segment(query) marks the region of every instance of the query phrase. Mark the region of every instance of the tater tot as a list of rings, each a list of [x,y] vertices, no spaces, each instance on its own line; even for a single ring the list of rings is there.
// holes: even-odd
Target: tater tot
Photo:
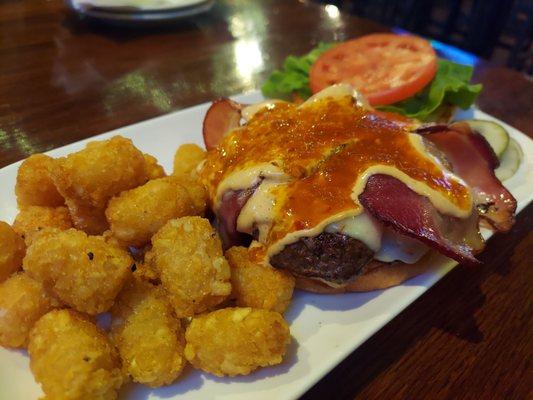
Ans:
[[[191,199],[192,210],[191,211],[191,215],[197,215],[201,216],[204,215],[207,205],[207,192],[204,185],[200,182],[198,178],[194,178],[182,175],[177,175],[172,177],[176,182],[183,186],[187,191]]]
[[[148,180],[149,179],[150,180],[164,177],[166,174],[162,166],[158,164],[157,159],[151,155],[147,153],[143,154],[145,161],[145,166]]]
[[[170,220],[152,239],[152,249],[147,256],[151,258],[159,275],[162,284],[169,294],[169,298],[178,317],[187,317],[211,309],[222,302],[231,293],[230,272],[228,264],[222,253],[221,242],[208,220],[198,217],[184,217],[179,219]]]
[[[195,144],[182,144],[177,150],[174,157],[173,168],[173,175],[189,175],[196,176],[196,169],[200,163],[206,158],[206,152],[202,148]]]
[[[90,143],[82,150],[57,160],[52,171],[52,178],[60,193],[64,196],[75,226],[92,234],[101,234],[106,228],[106,222],[104,212],[109,199],[123,191],[131,189],[143,184],[148,180],[144,156],[129,140],[119,136],[116,136],[108,140]]]
[[[123,192],[118,196],[111,199],[106,212],[106,216],[114,236],[125,245],[134,246],[142,246],[149,242],[151,238],[168,220],[188,215],[193,215],[197,209],[187,190],[172,177],[166,177],[149,181],[144,185],[128,191]]]
[[[123,369],[137,382],[153,387],[159,387],[173,382],[180,374],[186,362],[183,355],[184,347],[184,333],[180,322],[173,314],[173,310],[162,288],[133,278],[123,289],[111,310],[113,318],[111,333],[111,338],[118,348],[123,364]]]
[[[6,347],[21,348],[27,346],[28,337],[30,330],[38,319],[59,304],[44,288],[41,283],[31,278],[23,271],[12,276],[8,279],[0,284],[0,345]]]
[[[225,376],[246,375],[260,367],[271,366],[281,363],[287,347],[290,341],[290,334],[288,325],[279,313],[260,309],[244,308],[226,308],[193,318],[185,333],[186,342],[185,353],[186,358],[194,367],[218,376]]]
[[[28,206],[21,210],[16,217],[12,227],[20,236],[24,238],[26,244],[28,247],[31,243],[35,234],[45,228],[56,228],[60,230],[64,230],[72,228],[72,222],[67,207],[52,207]]]
[[[29,248],[23,262],[23,268],[32,277],[43,283],[54,294],[63,302],[75,309],[93,315],[107,311],[112,305],[115,298],[130,275],[133,261],[127,251],[105,241],[104,237],[89,236],[83,232],[72,229],[64,231],[56,231],[39,235]]]
[[[119,389],[125,381],[125,377],[121,369],[121,364],[118,353],[105,334],[94,324],[72,310],[54,310],[43,316],[34,326],[30,334],[28,349],[30,357],[30,366],[36,380],[42,387],[47,399],[82,400],[108,400],[117,399]]]
[[[283,271],[277,270],[271,267],[252,262],[249,257],[248,250],[243,247],[232,247],[226,253],[226,257],[229,263],[231,271],[232,296],[236,301],[236,305],[243,307],[249,307],[258,308],[275,311],[282,313],[286,310],[291,300],[295,284],[295,280],[293,276]]]
[[[64,201],[53,182],[51,175],[51,171],[54,164],[54,159],[43,154],[34,154],[26,159],[21,165],[18,170],[15,191],[19,207],[23,207],[32,205],[50,207],[57,207],[63,205]]]
[[[21,268],[26,248],[24,241],[15,231],[10,225],[0,220],[0,283],[6,279],[12,274]]]

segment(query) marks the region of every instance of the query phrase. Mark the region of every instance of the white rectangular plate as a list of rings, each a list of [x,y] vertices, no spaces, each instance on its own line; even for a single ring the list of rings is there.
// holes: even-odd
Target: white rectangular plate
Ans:
[[[297,292],[286,316],[291,326],[293,341],[285,361],[281,366],[262,369],[246,377],[228,378],[219,378],[187,368],[183,376],[173,385],[155,390],[137,385],[128,385],[120,397],[130,399],[171,399],[183,397],[189,399],[270,399],[294,399],[302,394],[366,340],[422,294],[457,264],[442,257],[432,261],[433,267],[431,271],[410,280],[401,286],[375,292],[334,295],[319,295],[301,292]],[[208,103],[197,106],[116,130],[48,152],[50,156],[59,157],[81,149],[90,140],[105,139],[117,134],[130,138],[141,150],[157,157],[167,171],[171,170],[174,151],[182,143],[192,142],[202,145],[201,125]],[[37,399],[41,393],[31,374],[26,352],[0,348],[0,399]],[[510,134],[523,148],[524,159],[517,173],[504,183],[518,200],[518,210],[523,209],[533,198],[533,141],[512,127],[498,121],[507,128]],[[12,221],[17,213],[14,189],[19,162],[0,169],[0,220]],[[460,113],[456,119],[472,118],[498,120],[476,109]],[[239,101],[250,103],[262,100],[258,91],[234,97]]]

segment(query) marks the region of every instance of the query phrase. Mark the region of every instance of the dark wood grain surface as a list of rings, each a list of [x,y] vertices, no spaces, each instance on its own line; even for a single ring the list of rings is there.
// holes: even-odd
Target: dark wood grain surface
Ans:
[[[136,28],[113,27],[79,18],[68,12],[60,0],[3,0],[0,4],[0,168],[33,153],[44,151],[113,129],[218,97],[257,89],[270,71],[279,66],[287,55],[304,53],[320,41],[339,40],[387,29],[372,22],[340,14],[333,8],[320,7],[303,1],[218,1],[211,13],[169,26]],[[518,215],[517,224],[509,234],[494,236],[481,258],[486,263],[480,268],[458,267],[350,356],[306,394],[304,398],[422,399],[523,399],[533,395],[531,361],[533,354],[533,260],[531,254],[533,246],[533,205]],[[476,80],[483,83],[485,88],[478,102],[481,109],[507,122],[531,136],[533,132],[533,83],[519,73],[480,62],[476,69]]]

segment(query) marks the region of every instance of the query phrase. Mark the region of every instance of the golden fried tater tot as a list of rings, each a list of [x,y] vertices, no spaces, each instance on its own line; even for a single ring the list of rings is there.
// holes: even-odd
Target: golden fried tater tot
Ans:
[[[151,155],[146,153],[144,154],[143,154],[145,161],[145,165],[147,176],[149,180],[165,177],[167,175],[166,174],[162,166],[158,164],[157,159]]]
[[[26,248],[24,241],[15,231],[10,225],[0,220],[0,283],[6,279],[12,274],[21,268],[23,258],[25,254]]]
[[[30,330],[38,319],[60,303],[55,300],[46,291],[41,283],[31,278],[23,271],[12,276],[4,282],[0,283],[0,345],[6,347],[26,347]]]
[[[175,218],[193,214],[196,208],[187,190],[172,177],[167,177],[149,181],[144,185],[128,191],[123,192],[118,196],[111,199],[106,212],[106,216],[114,236],[125,245],[134,246],[141,246],[149,242],[152,236],[169,220]]]
[[[64,230],[72,228],[72,223],[68,209],[65,207],[51,207],[29,206],[22,209],[17,215],[13,224],[13,228],[20,236],[24,238],[26,244],[28,247],[31,243],[35,234],[45,228],[56,228],[60,230]]]
[[[19,208],[32,205],[50,207],[57,207],[64,204],[64,200],[58,191],[52,180],[51,173],[55,160],[50,157],[43,154],[34,154],[25,160],[20,166],[18,170],[15,191]]]
[[[207,205],[207,192],[204,185],[199,181],[199,179],[182,175],[173,175],[172,178],[186,189],[191,199],[191,203],[192,207],[191,211],[191,215],[204,216]]]
[[[174,157],[173,168],[173,175],[187,175],[196,176],[196,169],[200,163],[206,158],[206,152],[202,148],[195,144],[182,144],[177,150]]]
[[[106,222],[104,212],[109,199],[123,191],[131,189],[143,184],[148,180],[143,154],[132,144],[131,140],[116,136],[108,140],[88,143],[85,149],[56,160],[55,166],[52,170],[52,178],[60,193],[64,196],[74,223],[77,228],[93,234],[101,234],[106,228]]]
[[[246,375],[260,367],[271,366],[281,363],[287,347],[290,341],[290,334],[288,325],[279,313],[260,309],[244,308],[227,308],[194,317],[185,334],[186,341],[185,354],[186,358],[194,367],[219,376],[225,376]]]
[[[107,230],[103,232],[101,236],[103,237],[106,242],[114,246],[121,247],[125,248],[129,252],[129,249],[120,242],[118,240],[113,234],[111,230]],[[135,258],[133,254],[130,253],[131,254],[133,258]]]
[[[137,382],[153,387],[157,387],[172,383],[180,374],[186,362],[183,355],[184,347],[184,334],[180,322],[173,314],[172,308],[162,288],[140,280],[132,279],[123,289],[111,310],[113,317],[111,332],[111,338],[118,348],[123,364],[123,369]]]
[[[119,389],[125,381],[125,377],[121,369],[121,363],[118,353],[103,331],[87,319],[71,310],[54,310],[43,316],[34,326],[30,334],[28,349],[30,357],[30,366],[36,380],[41,386],[48,399],[81,400],[111,400],[117,398]]]
[[[178,317],[187,317],[210,309],[221,303],[231,292],[230,273],[228,264],[222,253],[220,240],[207,220],[199,217],[185,217],[178,219],[170,220],[152,239],[152,249],[147,257],[152,257],[156,269],[159,273],[162,285],[167,291],[172,304]]]
[[[269,266],[262,265],[252,262],[249,258],[248,250],[243,247],[232,247],[226,253],[226,257],[229,263],[231,271],[232,297],[235,298],[237,306],[258,308],[275,311],[282,313],[286,310],[291,300],[295,284],[295,280],[293,276],[283,271],[277,270]]]
[[[43,283],[54,294],[62,301],[76,310],[93,315],[107,311],[112,305],[115,298],[126,281],[131,275],[130,268],[134,262],[127,251],[105,241],[104,237],[88,236],[83,232],[72,229],[64,231],[57,231],[39,235],[29,248],[23,262],[23,268],[32,277]]]

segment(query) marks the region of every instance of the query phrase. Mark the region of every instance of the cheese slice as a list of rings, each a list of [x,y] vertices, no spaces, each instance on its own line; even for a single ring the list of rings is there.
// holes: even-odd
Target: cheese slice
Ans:
[[[357,216],[348,218],[329,224],[325,229],[326,232],[331,233],[340,233],[356,239],[366,244],[366,246],[375,252],[379,251],[381,247],[381,238],[383,229],[380,223],[373,218],[365,211],[363,211]]]

